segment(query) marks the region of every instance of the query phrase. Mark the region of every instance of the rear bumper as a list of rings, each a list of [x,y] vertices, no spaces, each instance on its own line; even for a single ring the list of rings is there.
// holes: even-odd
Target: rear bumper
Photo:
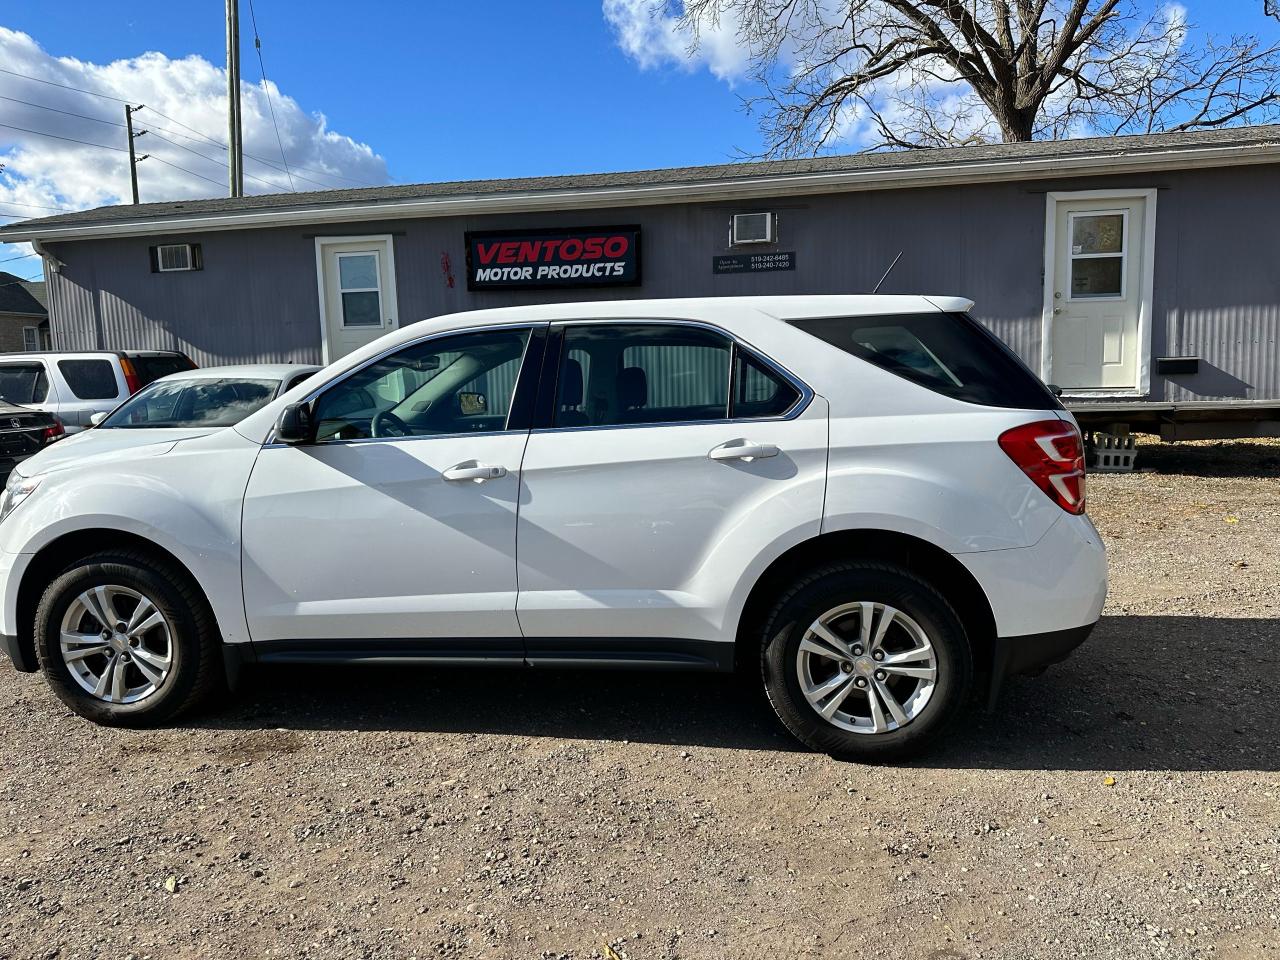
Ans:
[[[995,640],[994,654],[988,699],[988,709],[994,708],[1006,677],[1038,673],[1049,666],[1065,659],[1088,638],[1097,623],[1090,623],[1082,626],[1045,633],[1015,637],[1002,637]]]
[[[998,638],[1015,638],[1057,633],[1094,624],[1100,618],[1107,590],[1107,568],[1105,551],[1100,537],[1087,516],[1063,514],[1036,544],[1026,547],[954,555],[978,581],[990,604]]]
[[[38,665],[31,651],[25,650],[16,635],[0,634],[0,647],[12,663],[15,669],[20,672],[32,673],[37,671]]]

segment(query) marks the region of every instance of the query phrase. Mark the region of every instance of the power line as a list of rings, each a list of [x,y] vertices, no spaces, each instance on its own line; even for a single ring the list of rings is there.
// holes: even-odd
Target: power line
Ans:
[[[64,110],[33,102],[11,97],[0,95],[0,99],[33,107],[44,110],[69,116],[115,126],[120,127],[125,125],[119,122]]]
[[[0,68],[0,72],[31,81],[62,88],[89,95],[99,97],[121,103],[130,103],[127,100],[98,92],[88,90],[57,82],[29,76],[9,69]]]
[[[36,77],[30,77],[26,74],[0,67],[0,73],[8,73],[10,77],[15,77],[36,83],[44,83],[51,87],[60,87],[64,90],[71,90],[93,97],[101,97],[105,100],[112,100],[119,104],[131,104],[132,100],[125,100],[121,97],[112,96],[108,93],[101,93],[94,90],[85,90],[81,87],[74,87],[67,83],[60,83]],[[153,106],[148,106],[147,110],[164,119],[196,135],[195,137],[188,137],[188,140],[200,140],[208,142],[222,150],[227,150],[227,145],[206,133],[202,133],[194,127],[190,127],[174,116],[162,113]],[[370,183],[365,180],[358,180],[335,173],[330,173],[326,170],[315,170],[309,169],[304,166],[294,166],[293,170],[301,170],[306,173],[313,173],[320,177],[326,177],[337,180],[344,180],[348,183],[354,183],[362,187],[375,187],[379,184]],[[268,159],[251,154],[243,154],[282,173],[286,173]],[[333,184],[325,183],[303,177],[296,178],[310,183],[315,183],[317,187],[324,187],[328,189],[334,189]],[[177,133],[167,131],[177,137],[187,137],[187,133]]]
[[[38,254],[33,253],[10,258],[4,260],[0,260],[0,264],[7,263],[22,259],[38,256]]]
[[[128,152],[126,148],[100,144],[68,137],[47,133],[4,123],[0,123],[0,127],[2,127],[44,137],[120,152]]]
[[[220,158],[211,157],[184,145],[169,139],[156,132],[157,128],[148,126],[148,131],[158,139],[194,155],[209,162],[217,164],[225,170],[227,166],[227,160]],[[245,176],[278,190],[285,190],[283,186],[256,176],[245,171]]]
[[[290,186],[291,191],[297,192],[290,172],[269,89],[269,84],[265,70],[261,47],[261,43],[253,0],[249,0],[249,6],[254,36],[254,42],[263,83],[263,90],[266,97],[281,157]]]
[[[15,206],[27,207],[67,212],[73,211],[77,208],[27,203],[4,198],[0,198],[0,204]]]
[[[16,130],[34,135],[46,137],[113,151],[128,153],[127,148],[101,144],[24,128],[8,124],[0,123],[0,127]],[[219,182],[152,154],[149,158],[195,177],[217,184],[221,186],[220,180]]]

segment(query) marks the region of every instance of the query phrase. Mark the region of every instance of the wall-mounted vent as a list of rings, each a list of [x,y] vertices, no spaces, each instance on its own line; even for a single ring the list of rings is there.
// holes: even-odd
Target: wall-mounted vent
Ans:
[[[168,244],[155,246],[150,248],[152,272],[177,272],[198,270],[202,269],[200,244]]]
[[[734,214],[731,219],[730,232],[730,245],[771,243],[775,242],[775,217],[771,212]]]

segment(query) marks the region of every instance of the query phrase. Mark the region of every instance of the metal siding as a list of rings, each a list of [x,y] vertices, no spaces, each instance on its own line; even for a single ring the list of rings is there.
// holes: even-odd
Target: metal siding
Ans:
[[[1198,354],[1205,358],[1204,372],[1190,377],[1153,378],[1153,398],[1280,397],[1280,275],[1276,270],[1276,241],[1261,211],[1280,209],[1280,182],[1274,165],[1119,176],[867,192],[751,202],[376,222],[326,228],[326,235],[393,233],[400,324],[448,312],[521,303],[718,295],[869,292],[899,251],[904,255],[880,290],[886,293],[956,294],[976,300],[975,314],[1038,371],[1040,352],[1045,192],[1123,187],[1159,188],[1152,355]],[[66,265],[50,293],[57,346],[182,349],[202,365],[262,360],[320,362],[320,334],[313,235],[300,227],[50,244]],[[628,224],[642,225],[642,286],[591,289],[468,292],[462,234],[468,230]],[[779,249],[796,251],[795,271],[714,276],[711,257],[727,251],[728,220],[733,211],[771,210],[779,216]],[[150,274],[147,246],[159,242],[201,242],[205,270],[178,274]],[[452,287],[443,259],[451,261]]]

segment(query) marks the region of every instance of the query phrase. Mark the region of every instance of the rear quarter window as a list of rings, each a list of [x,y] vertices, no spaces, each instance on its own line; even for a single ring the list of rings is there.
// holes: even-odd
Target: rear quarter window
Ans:
[[[931,313],[831,318],[804,318],[790,321],[793,326],[895,375],[943,395],[969,403],[1008,408],[1046,410],[1061,409],[1061,404],[1037,376],[1000,340],[965,313]]]
[[[83,400],[115,399],[120,393],[112,361],[105,359],[69,359],[57,361],[58,370],[76,398]]]
[[[162,377],[177,372],[194,369],[196,365],[186,356],[179,354],[171,355],[129,355],[128,358],[139,378],[141,387],[147,385]]]
[[[44,402],[48,393],[48,378],[42,363],[23,363],[0,364],[0,399],[18,405]]]

